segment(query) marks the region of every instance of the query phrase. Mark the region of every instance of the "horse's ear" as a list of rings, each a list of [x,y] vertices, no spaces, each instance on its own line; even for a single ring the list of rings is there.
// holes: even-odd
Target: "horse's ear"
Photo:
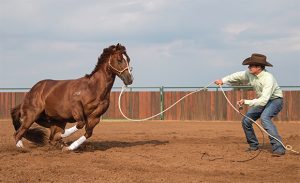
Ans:
[[[126,49],[124,46],[119,43],[116,45],[116,49],[118,50],[125,51]]]
[[[115,45],[111,45],[109,48],[109,50],[114,51],[116,51],[117,50],[117,46]]]

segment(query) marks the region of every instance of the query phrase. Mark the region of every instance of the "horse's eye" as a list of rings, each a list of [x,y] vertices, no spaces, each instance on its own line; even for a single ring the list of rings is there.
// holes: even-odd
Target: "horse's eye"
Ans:
[[[118,60],[118,63],[121,64],[123,60]]]

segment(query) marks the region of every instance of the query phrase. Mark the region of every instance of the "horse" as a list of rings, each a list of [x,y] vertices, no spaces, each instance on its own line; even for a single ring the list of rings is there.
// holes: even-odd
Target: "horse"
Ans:
[[[44,128],[50,128],[49,144],[55,144],[60,143],[64,144],[63,149],[64,150],[75,150],[87,139],[91,137],[95,126],[100,122],[100,118],[108,109],[110,101],[110,93],[117,75],[122,80],[125,85],[130,85],[133,81],[133,76],[129,64],[130,60],[125,47],[118,43],[117,45],[112,45],[107,48],[104,48],[102,54],[98,57],[98,61],[93,71],[89,74],[77,79],[67,80],[54,80],[48,79],[37,82],[25,96],[23,102],[12,109],[11,113],[12,121],[15,131],[14,136],[17,148],[24,148],[22,140],[23,137],[28,140],[37,144],[45,144],[47,135]],[[85,126],[85,134],[68,146],[63,143],[62,139],[70,135]],[[67,123],[76,123],[76,125],[68,129],[65,129]],[[31,127],[33,123],[37,123],[39,127]]]

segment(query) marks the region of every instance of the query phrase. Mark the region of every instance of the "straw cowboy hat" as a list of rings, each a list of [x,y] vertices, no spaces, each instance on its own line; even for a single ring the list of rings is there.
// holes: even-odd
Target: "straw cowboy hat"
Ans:
[[[274,66],[266,61],[266,56],[261,54],[255,53],[254,53],[251,55],[252,56],[248,58],[243,61],[242,65],[256,65],[269,66],[271,67]]]

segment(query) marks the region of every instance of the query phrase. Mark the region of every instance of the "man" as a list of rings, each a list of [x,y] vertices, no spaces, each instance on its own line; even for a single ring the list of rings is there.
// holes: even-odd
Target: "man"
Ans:
[[[268,133],[281,141],[281,138],[278,133],[276,127],[271,120],[276,115],[281,111],[283,104],[283,95],[281,90],[272,74],[271,74],[265,70],[265,67],[268,66],[272,67],[272,64],[266,61],[266,56],[261,54],[254,53],[252,56],[244,60],[242,64],[247,65],[249,70],[234,73],[223,78],[215,81],[215,84],[220,85],[224,83],[228,84],[239,81],[245,81],[249,83],[254,89],[257,95],[257,98],[250,100],[242,99],[237,102],[239,106],[245,104],[253,107],[249,109],[246,115],[255,121],[260,117],[264,128]],[[244,117],[242,121],[242,125],[247,141],[250,146],[246,151],[255,151],[259,149],[259,144],[256,136],[253,129],[252,123],[249,119]],[[276,155],[285,155],[285,148],[275,139],[270,137],[270,142],[272,146],[272,152]]]

